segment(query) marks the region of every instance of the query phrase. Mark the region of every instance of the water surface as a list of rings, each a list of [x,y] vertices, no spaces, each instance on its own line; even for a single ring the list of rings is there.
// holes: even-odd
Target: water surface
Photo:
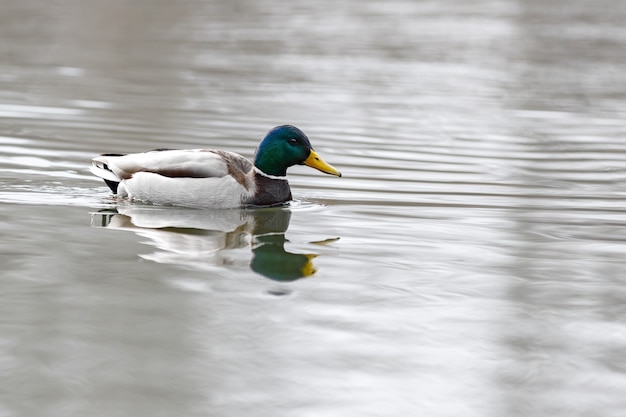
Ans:
[[[301,3],[184,1],[140,2],[1,1],[0,23],[0,251],[0,337],[0,416],[172,416],[370,416],[393,415],[472,416],[621,416],[626,405],[625,320],[626,193],[623,186],[626,148],[624,53],[626,7],[619,2],[456,1],[328,2]],[[208,147],[226,149],[251,157],[260,138],[273,126],[289,122],[303,129],[323,158],[343,172],[344,178],[329,177],[302,166],[289,170],[295,200],[289,207],[255,210],[193,210],[124,203],[112,199],[105,185],[86,170],[90,157],[102,152],[133,152],[162,147]]]

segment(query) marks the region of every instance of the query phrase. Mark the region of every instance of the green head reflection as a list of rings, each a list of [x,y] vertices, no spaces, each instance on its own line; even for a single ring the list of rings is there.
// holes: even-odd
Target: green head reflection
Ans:
[[[313,254],[302,254],[287,252],[284,247],[286,240],[283,234],[278,235],[270,235],[260,236],[256,238],[256,242],[253,248],[253,257],[250,265],[252,270],[269,278],[279,281],[292,281],[301,278],[313,275],[316,271],[312,261],[317,255]]]
[[[301,254],[289,252],[284,248],[287,241],[285,234],[289,225],[291,214],[289,210],[277,208],[265,209],[255,210],[254,217],[255,225],[252,232],[253,238],[253,255],[250,265],[252,270],[268,278],[278,281],[291,281],[313,275],[316,271],[312,261],[317,255],[313,254]]]

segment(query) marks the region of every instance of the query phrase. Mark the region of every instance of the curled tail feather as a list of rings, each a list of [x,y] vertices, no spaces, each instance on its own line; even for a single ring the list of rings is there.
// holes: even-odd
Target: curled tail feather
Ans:
[[[123,156],[123,154],[102,154],[102,155],[93,159],[90,167],[90,171],[95,175],[103,179],[106,184],[111,190],[115,194],[117,194],[118,187],[121,180],[109,167],[108,162],[108,157],[116,157]]]

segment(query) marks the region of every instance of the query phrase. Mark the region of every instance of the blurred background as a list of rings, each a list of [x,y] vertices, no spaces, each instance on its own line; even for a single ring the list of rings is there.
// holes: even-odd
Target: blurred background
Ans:
[[[0,377],[0,416],[378,416],[395,415],[464,416],[621,416],[626,408],[625,229],[626,110],[626,4],[620,1],[450,0],[347,1],[85,0],[0,0]],[[157,148],[221,148],[250,157],[268,129],[287,122],[303,129],[324,159],[342,171],[344,178],[333,178],[301,166],[289,169],[294,202],[288,207],[266,210],[190,210],[117,202],[87,168],[92,157],[103,152],[128,153]]]

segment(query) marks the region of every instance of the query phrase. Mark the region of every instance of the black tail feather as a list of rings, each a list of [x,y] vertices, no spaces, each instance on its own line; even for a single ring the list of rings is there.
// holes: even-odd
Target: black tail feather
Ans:
[[[117,190],[119,185],[119,182],[112,181],[105,179],[104,180],[104,181],[114,194],[117,194]]]
[[[111,190],[114,194],[117,194],[118,187],[120,182],[103,179],[106,184]],[[103,153],[105,154],[101,154],[101,156],[123,156],[127,154],[111,153]],[[104,168],[104,169],[111,170],[106,165],[105,163]]]

